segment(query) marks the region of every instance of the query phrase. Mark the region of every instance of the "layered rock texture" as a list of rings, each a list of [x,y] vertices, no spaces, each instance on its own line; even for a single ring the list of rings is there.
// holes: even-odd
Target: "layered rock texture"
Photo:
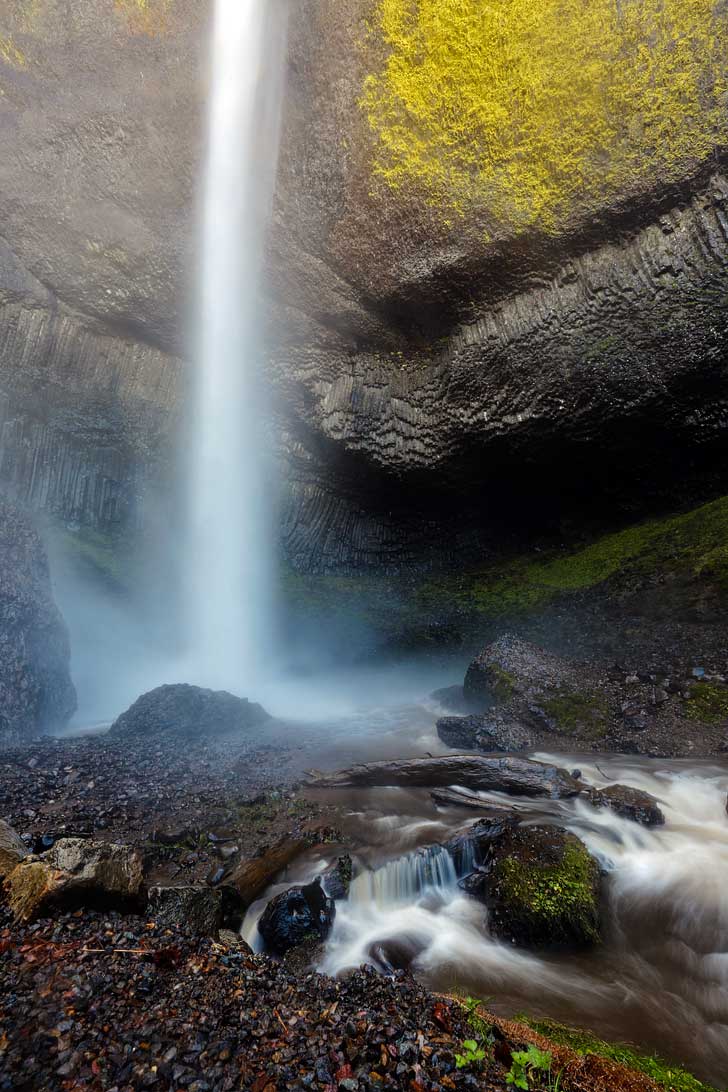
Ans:
[[[283,145],[267,263],[268,375],[279,399],[274,434],[289,486],[281,533],[291,563],[305,570],[410,565],[437,548],[445,557],[488,532],[506,497],[562,507],[574,496],[610,488],[619,499],[696,461],[723,475],[717,456],[727,415],[728,181],[725,174],[727,9],[711,0],[583,5],[579,2],[512,3],[498,33],[474,0],[443,4],[428,0],[305,0],[292,8]],[[194,186],[200,173],[210,5],[181,0],[8,1],[0,17],[0,140],[14,152],[0,161],[0,472],[23,496],[69,523],[111,532],[144,524],[144,498],[165,469],[184,388],[182,359],[190,356],[189,288],[195,237]]]
[[[76,707],[75,691],[69,674],[70,654],[67,630],[53,599],[46,555],[39,537],[26,518],[0,495],[0,745],[65,726]]]

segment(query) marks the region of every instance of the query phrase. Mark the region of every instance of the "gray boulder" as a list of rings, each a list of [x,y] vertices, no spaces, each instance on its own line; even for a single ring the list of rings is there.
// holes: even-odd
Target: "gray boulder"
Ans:
[[[591,744],[604,738],[619,719],[615,698],[599,673],[592,665],[562,658],[517,637],[503,635],[484,649],[471,663],[465,676],[464,689],[470,700],[490,700],[496,706],[477,721],[471,719],[458,729],[448,724],[444,728],[450,738],[457,734],[472,739],[473,745],[491,749],[500,742],[524,742],[526,747],[534,745],[536,736],[550,733]]]
[[[592,789],[587,792],[587,798],[596,807],[605,807],[613,811],[618,815],[646,826],[659,826],[665,824],[665,817],[656,799],[647,792],[627,786],[616,784],[603,789]]]
[[[158,924],[174,929],[189,929],[201,936],[217,937],[224,921],[223,893],[221,889],[204,886],[183,885],[185,886],[154,886],[149,889],[147,912]]]
[[[29,921],[61,907],[96,907],[121,910],[139,909],[142,903],[143,861],[141,852],[126,845],[95,842],[81,839],[62,839],[47,853],[40,857],[26,857],[6,878],[6,890],[11,910],[18,920]]]
[[[153,736],[169,734],[180,737],[199,737],[229,734],[250,729],[266,722],[271,717],[261,706],[223,691],[215,691],[185,684],[161,686],[143,695],[111,725],[111,734],[118,736],[148,735]]]

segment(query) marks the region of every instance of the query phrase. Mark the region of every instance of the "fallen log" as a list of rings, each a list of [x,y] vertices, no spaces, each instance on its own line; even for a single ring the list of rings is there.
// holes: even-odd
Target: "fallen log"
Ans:
[[[523,758],[466,754],[404,760],[385,761],[361,764],[342,771],[330,773],[309,772],[310,786],[324,788],[404,786],[432,788],[457,786],[469,789],[498,791],[511,795],[546,797],[557,799],[578,796],[584,787],[564,769]]]
[[[261,897],[277,876],[312,844],[310,839],[284,837],[258,857],[241,862],[226,879],[226,883],[237,891],[245,907],[249,907],[255,900]]]
[[[484,799],[474,792],[465,789],[453,788],[437,789],[431,791],[430,796],[438,805],[463,807],[495,815],[506,814],[519,810],[517,805],[503,805],[495,804]]]

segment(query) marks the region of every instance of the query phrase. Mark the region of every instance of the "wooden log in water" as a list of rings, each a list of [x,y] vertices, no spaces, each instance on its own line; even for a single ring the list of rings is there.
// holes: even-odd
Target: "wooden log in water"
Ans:
[[[445,806],[457,806],[495,815],[506,814],[519,810],[517,805],[500,805],[484,799],[474,792],[457,788],[439,788],[431,791],[430,796],[437,804]]]
[[[523,758],[467,754],[366,763],[333,773],[310,772],[309,783],[314,787],[326,788],[399,786],[433,788],[458,786],[468,789],[498,791],[511,795],[557,798],[567,798],[579,795],[584,787],[564,769]]]

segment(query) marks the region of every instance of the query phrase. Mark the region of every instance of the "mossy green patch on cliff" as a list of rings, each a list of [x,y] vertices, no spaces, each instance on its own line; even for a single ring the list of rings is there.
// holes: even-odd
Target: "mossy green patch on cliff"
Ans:
[[[4,63],[15,68],[24,68],[27,63],[26,57],[18,48],[14,43],[11,37],[0,35],[0,63]]]
[[[624,1044],[611,1044],[583,1030],[570,1028],[549,1020],[533,1020],[519,1015],[518,1020],[556,1044],[565,1046],[582,1055],[593,1054],[613,1061],[651,1078],[659,1087],[672,1092],[717,1092],[714,1088],[703,1083],[683,1069],[668,1062],[658,1056],[645,1055]]]
[[[621,0],[491,0],[377,0],[368,47],[385,54],[381,68],[366,79],[361,101],[376,139],[375,172],[389,187],[422,189],[445,215],[480,210],[496,223],[559,230],[573,210],[611,201],[635,187],[679,179],[687,164],[705,159],[728,135],[725,101],[728,10],[710,0]]]
[[[567,843],[559,862],[546,864],[536,860],[528,861],[509,856],[496,862],[492,873],[493,885],[497,889],[499,902],[506,917],[518,921],[520,930],[524,929],[537,939],[558,942],[575,936],[590,942],[599,942],[599,917],[595,888],[598,874],[596,864],[585,847],[574,840]]]
[[[115,8],[118,14],[124,17],[131,32],[135,34],[141,34],[154,37],[164,33],[167,28],[167,20],[172,0],[114,0]]]
[[[686,709],[691,719],[707,723],[718,723],[724,720],[728,720],[728,687],[709,682],[698,682],[691,690],[690,696],[686,703]]]
[[[485,614],[494,618],[511,616],[541,608],[561,595],[594,588],[620,573],[631,572],[647,574],[660,571],[685,574],[712,583],[723,593],[728,593],[728,497],[723,497],[690,512],[676,516],[651,520],[604,537],[578,551],[532,559],[525,556],[497,564],[486,570],[460,574],[454,578],[427,582],[419,591],[419,605],[435,610],[442,602],[457,603],[461,609]]]
[[[599,695],[594,695],[571,692],[562,692],[545,701],[542,708],[560,733],[592,740],[600,739],[610,727],[609,712],[604,698]]]

